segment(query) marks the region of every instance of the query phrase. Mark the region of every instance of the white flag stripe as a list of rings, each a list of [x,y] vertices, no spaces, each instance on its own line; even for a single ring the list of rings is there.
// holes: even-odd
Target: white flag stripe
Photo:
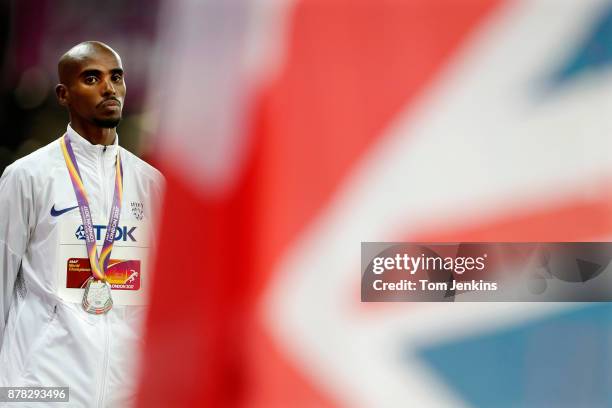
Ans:
[[[233,186],[242,167],[244,158],[251,146],[250,131],[250,118],[256,93],[279,69],[284,53],[288,14],[293,0],[219,1],[180,0],[163,2],[160,14],[159,39],[155,66],[152,71],[150,111],[146,118],[156,124],[155,134],[161,136],[156,142],[160,151],[159,158],[183,173],[186,179],[202,192],[220,194]]]

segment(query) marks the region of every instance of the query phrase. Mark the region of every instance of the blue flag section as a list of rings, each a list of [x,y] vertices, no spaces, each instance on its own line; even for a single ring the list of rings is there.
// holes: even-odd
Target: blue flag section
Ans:
[[[562,85],[588,72],[592,72],[596,70],[612,68],[612,3],[603,8],[600,15],[594,21],[593,28],[587,34],[583,41],[579,42],[574,51],[570,53],[568,58],[563,65],[553,76],[553,83],[557,85]]]
[[[431,346],[417,352],[456,393],[473,407],[612,407],[612,304],[600,304],[550,316],[503,330],[461,339],[451,342]]]

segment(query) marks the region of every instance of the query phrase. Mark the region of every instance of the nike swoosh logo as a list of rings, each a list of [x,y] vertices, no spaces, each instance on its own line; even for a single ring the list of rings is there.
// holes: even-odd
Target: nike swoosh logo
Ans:
[[[61,215],[65,213],[74,209],[78,208],[78,204],[77,206],[69,207],[64,209],[58,210],[55,209],[55,206],[52,207],[50,212],[51,216],[56,217]]]

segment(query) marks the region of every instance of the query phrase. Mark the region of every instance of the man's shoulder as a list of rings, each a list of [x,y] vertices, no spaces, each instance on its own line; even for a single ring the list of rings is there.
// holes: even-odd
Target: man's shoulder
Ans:
[[[122,162],[126,165],[132,168],[141,176],[146,177],[150,179],[154,182],[163,184],[165,181],[164,177],[161,172],[151,165],[125,148],[121,147]]]
[[[22,175],[35,175],[41,172],[48,172],[51,164],[57,160],[60,155],[58,138],[47,145],[43,146],[23,157],[15,161],[6,168],[4,173],[8,174],[12,173]]]

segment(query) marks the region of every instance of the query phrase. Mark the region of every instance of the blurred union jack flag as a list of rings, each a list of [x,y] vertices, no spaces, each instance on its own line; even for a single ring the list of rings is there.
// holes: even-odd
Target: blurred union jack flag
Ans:
[[[158,111],[158,161],[168,180],[141,381],[140,406],[357,407],[553,407],[612,406],[610,305],[469,303],[461,304],[360,304],[359,299],[360,241],[607,241],[612,232],[611,182],[612,162],[612,2],[601,0],[314,0],[168,1],[160,14],[160,38],[151,105]]]

